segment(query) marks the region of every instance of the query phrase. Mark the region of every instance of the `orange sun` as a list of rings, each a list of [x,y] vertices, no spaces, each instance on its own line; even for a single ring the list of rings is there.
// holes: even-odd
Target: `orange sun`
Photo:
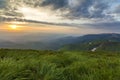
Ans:
[[[10,25],[10,27],[11,29],[15,30],[19,27],[16,25]]]

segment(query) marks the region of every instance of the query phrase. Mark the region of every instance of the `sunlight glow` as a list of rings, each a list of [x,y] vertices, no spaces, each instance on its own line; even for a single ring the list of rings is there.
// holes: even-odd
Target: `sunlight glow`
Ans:
[[[35,8],[24,6],[22,7],[18,7],[18,12],[22,13],[24,15],[24,19],[32,20],[39,21],[43,21],[50,22],[58,20],[60,18],[57,13],[57,15],[52,15],[55,13],[53,13],[46,9],[46,10],[42,8]],[[52,19],[52,20],[51,21],[51,19]]]
[[[24,11],[26,13],[31,12],[31,8],[30,8],[25,7],[21,8],[21,10],[24,14]]]
[[[15,30],[19,27],[16,25],[10,25],[10,27],[11,29]]]

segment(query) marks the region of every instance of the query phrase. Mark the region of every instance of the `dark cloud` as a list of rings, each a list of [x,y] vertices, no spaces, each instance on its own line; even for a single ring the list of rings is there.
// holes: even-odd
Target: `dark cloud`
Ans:
[[[54,10],[55,9],[59,9],[62,8],[67,7],[68,3],[68,0],[44,0],[41,4],[41,6],[52,6]]]
[[[120,29],[120,22],[118,21],[114,22],[109,22],[97,23],[88,24],[84,24],[84,26],[88,26],[89,27],[98,29],[111,30],[112,32],[112,30],[116,31],[114,30],[119,31]]]
[[[79,5],[72,7],[71,6],[73,5],[70,5],[69,12],[70,13],[66,14],[66,17],[73,19],[88,18],[102,18],[106,15],[103,13],[108,7],[108,6],[105,2],[93,0],[86,0],[82,1],[81,3],[81,1],[78,3],[76,4],[80,4]]]
[[[7,4],[7,1],[5,0],[0,0],[0,8],[5,8]]]
[[[76,3],[72,4],[69,5],[69,13],[65,15],[67,16],[65,17],[72,18],[78,18],[85,17],[89,17],[89,13],[88,9],[90,6],[90,4],[91,6],[93,2],[92,2],[90,0],[86,1],[81,1],[83,2],[79,1],[78,1],[77,5],[78,4],[80,5],[74,6],[71,5],[76,5]]]
[[[4,15],[8,16],[12,16],[17,17],[19,16],[20,17],[24,16],[20,13],[14,12],[5,12]]]
[[[119,5],[115,8],[114,13],[118,13],[117,14],[119,13],[120,15],[120,5]]]

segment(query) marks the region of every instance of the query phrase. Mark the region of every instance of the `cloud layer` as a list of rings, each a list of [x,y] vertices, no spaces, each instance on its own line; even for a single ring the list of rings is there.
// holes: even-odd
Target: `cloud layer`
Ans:
[[[24,19],[38,21],[48,22],[57,23],[68,23],[66,24],[72,23],[83,24],[90,23],[94,24],[98,23],[99,24],[104,22],[105,23],[113,23],[114,25],[120,21],[120,0],[0,0],[0,20],[1,22],[5,20],[6,19],[10,19],[10,18],[14,20]],[[28,12],[27,13],[27,8],[30,11]],[[28,14],[29,12],[29,16]],[[33,11],[35,12],[32,12]]]

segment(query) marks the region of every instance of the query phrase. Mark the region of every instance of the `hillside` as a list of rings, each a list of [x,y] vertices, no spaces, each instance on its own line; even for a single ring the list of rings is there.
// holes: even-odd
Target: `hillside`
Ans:
[[[67,51],[64,52],[60,51],[50,51],[30,50],[26,50],[8,49],[0,49],[0,79],[3,80],[118,80],[120,77],[120,61],[120,53],[105,52],[101,51],[97,52],[85,52],[79,51],[81,52],[71,51],[73,52]]]
[[[66,45],[59,50],[63,50],[76,51],[110,51],[119,52],[120,50],[120,42],[111,42],[107,41],[109,42],[105,41],[100,41],[102,42],[94,42],[82,43],[72,44]]]
[[[75,51],[73,50],[82,51],[120,51],[120,35],[118,34],[99,34],[97,35],[87,35],[80,37],[78,37],[76,41],[70,44],[66,45],[65,45],[60,49],[62,50],[66,50]]]
[[[110,34],[93,34],[81,36],[76,37],[74,36],[69,36],[56,39],[50,40],[47,41],[47,40],[43,42],[44,41],[40,42],[42,41],[36,41],[20,42],[16,42],[4,41],[0,41],[0,48],[7,48],[22,49],[33,49],[48,50],[57,50],[62,49],[62,50],[66,49],[71,50],[76,50],[74,49],[81,50],[79,49],[84,50],[89,50],[93,48],[97,47],[102,44],[107,43],[113,44],[114,42],[119,44],[120,40],[120,34],[116,34],[112,33]],[[117,45],[113,45],[113,47],[119,46]],[[92,45],[88,45],[91,43],[92,43]]]

